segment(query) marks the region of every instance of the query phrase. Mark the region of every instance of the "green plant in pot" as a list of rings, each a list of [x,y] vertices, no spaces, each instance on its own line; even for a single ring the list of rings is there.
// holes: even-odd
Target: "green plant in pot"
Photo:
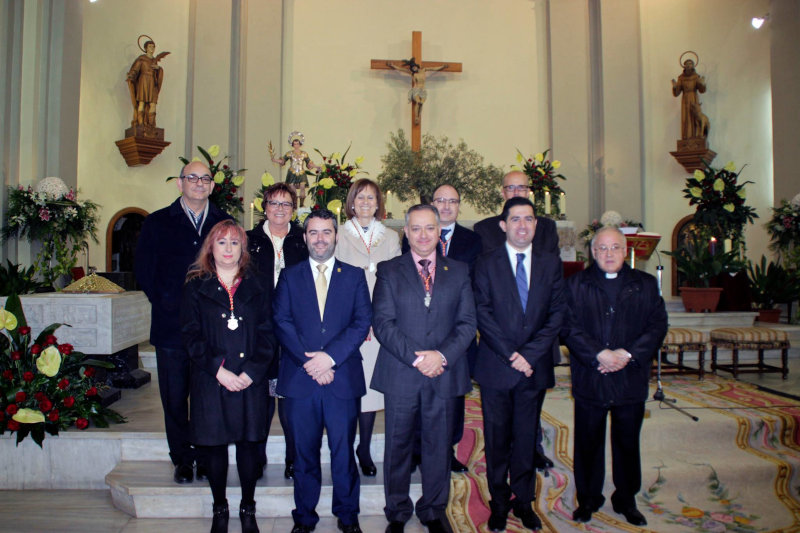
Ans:
[[[775,309],[775,304],[792,302],[800,297],[800,278],[796,272],[786,269],[779,264],[772,261],[767,262],[767,258],[763,254],[759,264],[755,264],[748,260],[747,273],[754,308],[759,310],[759,321],[766,322],[778,322],[780,317],[780,309]]]

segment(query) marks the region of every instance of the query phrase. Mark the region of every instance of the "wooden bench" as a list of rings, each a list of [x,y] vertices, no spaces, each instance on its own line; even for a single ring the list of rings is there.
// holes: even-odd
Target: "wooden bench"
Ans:
[[[788,375],[788,350],[790,346],[787,333],[781,330],[759,327],[739,327],[735,328],[720,328],[712,330],[710,334],[712,349],[711,371],[715,373],[718,368],[732,373],[734,378],[737,378],[739,373],[755,373],[780,372],[785,380]],[[781,350],[781,367],[764,363],[764,350]],[[759,360],[755,363],[739,363],[739,350],[757,350]],[[732,359],[731,364],[717,364],[718,348],[730,349],[732,353]]]

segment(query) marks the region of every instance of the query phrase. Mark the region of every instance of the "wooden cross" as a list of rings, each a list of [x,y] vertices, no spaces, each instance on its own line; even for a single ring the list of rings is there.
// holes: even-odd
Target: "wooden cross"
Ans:
[[[412,31],[412,57],[409,61],[399,60],[371,59],[371,69],[388,70],[397,70],[411,75],[412,85],[411,97],[412,103],[412,113],[411,144],[413,152],[419,152],[421,143],[421,111],[425,98],[424,94],[426,73],[439,71],[452,72],[462,72],[462,63],[422,61],[422,54],[421,31]],[[411,60],[415,63],[416,70],[408,64]],[[415,94],[414,89],[419,89]]]

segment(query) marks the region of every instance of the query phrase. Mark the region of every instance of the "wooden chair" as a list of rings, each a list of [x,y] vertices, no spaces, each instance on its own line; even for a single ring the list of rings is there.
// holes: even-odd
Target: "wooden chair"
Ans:
[[[785,380],[788,375],[788,350],[790,346],[787,333],[781,330],[759,327],[743,327],[739,328],[720,328],[712,330],[710,334],[712,349],[711,371],[715,373],[719,369],[731,372],[735,380],[739,373],[753,373],[780,372]],[[781,350],[781,367],[764,363],[764,351],[772,349]],[[758,363],[739,363],[739,350],[756,350],[758,354]],[[732,350],[732,364],[717,364],[717,354],[719,348]]]

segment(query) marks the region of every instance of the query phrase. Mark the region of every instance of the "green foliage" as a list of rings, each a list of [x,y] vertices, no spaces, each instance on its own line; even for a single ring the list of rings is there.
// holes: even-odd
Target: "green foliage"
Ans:
[[[242,191],[238,191],[244,184],[244,178],[241,174],[247,169],[232,170],[225,162],[231,158],[227,155],[216,162],[213,158],[219,154],[219,145],[214,145],[207,150],[199,146],[196,147],[205,160],[205,164],[210,168],[210,175],[214,178],[212,191],[209,197],[209,201],[223,211],[234,217],[236,217],[244,212]],[[184,166],[191,162],[187,157],[178,157]],[[180,176],[170,176],[166,180],[178,179]]]
[[[736,273],[744,267],[743,262],[739,259],[737,251],[711,253],[707,242],[693,235],[691,240],[672,252],[663,252],[666,254],[672,256],[676,263],[677,270],[684,275],[686,284],[690,287],[710,287],[711,279],[723,273]]]
[[[475,208],[477,212],[487,214],[495,212],[502,203],[502,199],[498,192],[503,170],[491,164],[485,166],[483,156],[468,147],[462,139],[454,146],[446,136],[437,138],[429,134],[423,135],[420,153],[414,153],[402,129],[390,134],[390,140],[387,144],[388,151],[382,158],[383,170],[377,179],[383,192],[390,191],[401,201],[419,201],[423,203],[429,203],[436,188],[444,184],[449,184],[458,190],[462,200]]]
[[[790,203],[782,199],[781,206],[772,208],[772,215],[769,221],[765,224],[770,237],[770,249],[777,252],[783,259],[793,251],[800,249],[800,193]]]
[[[35,267],[31,266],[27,269],[20,270],[21,265],[17,264],[12,264],[10,260],[7,260],[7,267],[0,265],[0,296],[7,296],[13,294],[23,295],[36,292],[41,287],[47,286],[40,282],[35,279]]]
[[[797,271],[788,270],[776,263],[771,261],[767,264],[767,258],[762,255],[760,264],[754,264],[748,260],[747,272],[752,298],[756,308],[765,309],[772,309],[776,303],[786,303],[794,301],[800,297],[800,276]]]

